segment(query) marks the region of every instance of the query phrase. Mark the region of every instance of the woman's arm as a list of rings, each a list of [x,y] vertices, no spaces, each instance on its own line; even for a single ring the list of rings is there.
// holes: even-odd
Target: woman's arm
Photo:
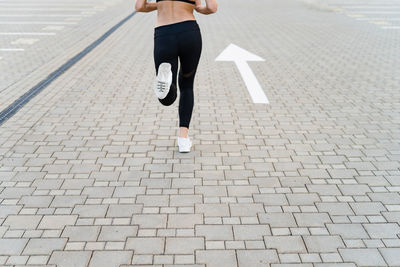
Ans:
[[[157,10],[157,4],[155,3],[147,3],[147,0],[136,0],[135,6],[135,10],[138,12],[151,12]]]
[[[206,5],[202,5],[201,2],[201,0],[196,0],[196,5],[195,10],[200,13],[205,15],[212,14],[216,12],[217,12],[218,7],[217,0],[204,0],[206,1]]]

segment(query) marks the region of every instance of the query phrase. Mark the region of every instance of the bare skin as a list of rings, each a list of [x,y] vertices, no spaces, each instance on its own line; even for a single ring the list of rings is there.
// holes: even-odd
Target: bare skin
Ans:
[[[195,20],[194,14],[194,10],[202,14],[207,15],[215,13],[217,10],[217,0],[205,0],[205,5],[202,5],[202,0],[195,0],[195,5],[183,2],[175,1],[163,1],[156,3],[148,3],[147,0],[136,0],[135,8],[137,12],[151,12],[157,10],[157,18],[156,27],[180,22],[188,20]],[[184,127],[180,127],[180,137],[187,138],[188,134],[188,128]]]

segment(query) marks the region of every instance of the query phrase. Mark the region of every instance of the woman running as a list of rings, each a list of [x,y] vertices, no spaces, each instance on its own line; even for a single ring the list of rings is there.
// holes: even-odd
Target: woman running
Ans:
[[[194,97],[193,90],[194,80],[202,49],[202,40],[200,30],[193,13],[194,10],[205,15],[211,14],[217,12],[217,0],[205,0],[206,4],[202,5],[201,0],[156,0],[156,3],[148,3],[147,0],[136,0],[135,10],[139,12],[149,12],[157,10],[157,23],[154,32],[154,61],[157,76],[154,85],[154,90],[159,100],[163,105],[168,106],[172,105],[175,101],[177,97],[177,74],[180,92],[179,109],[179,120],[180,134],[177,140],[179,152],[190,152],[192,142],[188,135],[188,131],[194,104]],[[178,58],[180,62],[179,75],[178,72]]]

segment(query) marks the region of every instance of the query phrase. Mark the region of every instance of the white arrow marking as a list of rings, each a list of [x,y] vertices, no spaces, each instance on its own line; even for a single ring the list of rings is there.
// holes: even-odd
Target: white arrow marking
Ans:
[[[244,81],[252,99],[254,103],[258,103],[269,104],[267,97],[264,92],[257,79],[246,61],[266,61],[260,57],[249,52],[233,44],[230,44],[216,59],[216,61],[234,61],[241,74]]]

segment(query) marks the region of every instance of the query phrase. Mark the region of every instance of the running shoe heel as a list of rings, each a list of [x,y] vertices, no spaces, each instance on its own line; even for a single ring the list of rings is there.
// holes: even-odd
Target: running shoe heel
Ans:
[[[190,152],[191,146],[192,146],[192,142],[189,137],[185,138],[179,137],[177,138],[178,144],[179,152],[186,152],[184,153]]]

